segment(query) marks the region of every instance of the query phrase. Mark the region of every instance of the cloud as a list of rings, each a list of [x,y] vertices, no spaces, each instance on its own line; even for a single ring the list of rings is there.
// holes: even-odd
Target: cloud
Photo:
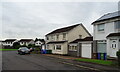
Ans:
[[[104,2],[100,3],[92,2],[3,2],[2,7],[2,13],[3,11],[2,18],[2,33],[3,38],[32,38],[39,37],[44,38],[44,35],[58,28],[60,28],[66,26],[72,25],[78,23],[83,23],[88,30],[92,33],[93,32],[91,23],[106,13],[111,12],[113,12],[117,10],[117,3],[115,2]]]

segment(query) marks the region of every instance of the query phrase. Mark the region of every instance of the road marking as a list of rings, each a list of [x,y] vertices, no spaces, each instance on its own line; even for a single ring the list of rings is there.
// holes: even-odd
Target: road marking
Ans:
[[[73,65],[77,67],[84,68],[97,71],[102,71],[100,70],[95,68],[83,66],[81,65],[76,65],[71,63],[65,62],[59,62],[61,63],[71,65]]]

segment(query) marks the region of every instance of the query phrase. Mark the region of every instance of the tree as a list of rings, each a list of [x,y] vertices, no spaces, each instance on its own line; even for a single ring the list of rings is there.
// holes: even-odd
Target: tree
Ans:
[[[32,46],[32,48],[36,46],[34,44],[30,44],[29,43],[28,48],[31,48]]]
[[[20,43],[18,42],[14,42],[13,44],[13,48],[18,49],[20,47]]]
[[[35,42],[39,40],[37,37],[35,40]]]

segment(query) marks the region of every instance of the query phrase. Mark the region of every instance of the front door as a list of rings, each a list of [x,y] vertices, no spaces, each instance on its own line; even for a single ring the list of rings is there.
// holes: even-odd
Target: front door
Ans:
[[[110,57],[116,57],[116,53],[118,49],[118,47],[117,40],[111,40],[110,43]]]

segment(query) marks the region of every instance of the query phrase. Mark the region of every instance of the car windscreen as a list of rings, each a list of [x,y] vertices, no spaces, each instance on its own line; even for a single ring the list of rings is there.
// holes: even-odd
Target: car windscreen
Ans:
[[[28,48],[24,47],[20,48],[23,50],[28,50]]]

